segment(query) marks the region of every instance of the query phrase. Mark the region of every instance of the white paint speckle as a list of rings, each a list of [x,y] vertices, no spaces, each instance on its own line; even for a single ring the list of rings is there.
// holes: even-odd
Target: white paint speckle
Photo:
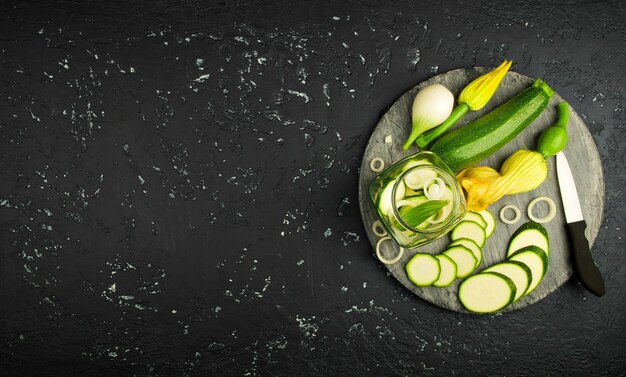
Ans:
[[[210,76],[210,74],[205,74],[198,77],[199,78],[194,79],[195,82],[199,82],[201,83],[207,80]]]
[[[305,103],[308,103],[312,101],[313,100],[311,96],[310,96],[306,93],[298,91],[288,89],[287,92],[290,94],[300,97],[304,99]]]

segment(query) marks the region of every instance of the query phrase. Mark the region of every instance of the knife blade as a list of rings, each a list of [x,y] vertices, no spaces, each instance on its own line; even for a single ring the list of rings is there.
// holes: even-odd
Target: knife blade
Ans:
[[[605,294],[605,287],[602,275],[593,260],[590,250],[589,243],[584,233],[587,226],[583,216],[581,207],[573,176],[567,159],[563,153],[559,152],[556,156],[556,167],[559,187],[565,215],[567,232],[575,270],[580,281],[586,289],[597,296],[601,296]]]

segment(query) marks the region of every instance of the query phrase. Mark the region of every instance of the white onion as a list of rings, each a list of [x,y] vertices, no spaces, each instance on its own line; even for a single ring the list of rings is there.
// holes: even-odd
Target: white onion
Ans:
[[[430,126],[429,129],[440,124],[446,120],[452,111],[454,106],[454,96],[450,90],[441,84],[436,83],[427,86],[420,90],[413,101],[412,110],[412,120],[415,125],[415,119],[419,119],[421,124]]]
[[[441,84],[436,83],[427,86],[420,90],[415,97],[412,106],[412,128],[409,137],[403,146],[403,150],[407,150],[418,136],[444,122],[450,115],[454,106],[454,96],[451,91]]]

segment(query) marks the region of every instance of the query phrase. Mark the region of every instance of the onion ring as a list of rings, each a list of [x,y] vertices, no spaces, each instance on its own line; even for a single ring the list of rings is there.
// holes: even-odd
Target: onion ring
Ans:
[[[556,213],[556,206],[553,200],[548,197],[543,196],[534,199],[530,202],[527,209],[528,217],[532,220],[536,222],[541,224],[546,223],[550,221],[555,217]],[[532,213],[532,209],[535,204],[542,201],[544,202],[549,206],[549,211],[547,215],[543,218],[539,218],[535,217]]]
[[[500,217],[503,222],[507,224],[514,224],[518,222],[521,216],[519,209],[514,205],[509,204],[509,205],[504,206],[500,211]],[[515,214],[514,218],[510,220],[505,217],[504,214],[505,213],[507,209],[512,209]]]
[[[370,162],[370,169],[375,172],[377,173],[382,171],[384,169],[385,165],[385,163],[383,159],[379,157],[374,157]],[[376,163],[379,162],[379,166],[377,167],[376,168]]]
[[[392,264],[400,260],[400,259],[403,255],[404,251],[404,248],[400,247],[400,250],[396,256],[392,259],[385,259],[382,255],[380,251],[380,247],[381,243],[387,240],[391,240],[391,237],[387,236],[379,239],[376,245],[376,254],[378,258],[382,263],[387,264]]]
[[[382,224],[380,220],[376,220],[372,225],[372,231],[376,236],[380,237],[384,237],[388,235],[387,231],[385,229]],[[378,231],[381,230],[383,231]]]
[[[430,199],[438,199],[442,197],[444,193],[445,182],[439,177],[435,177],[430,179],[426,181],[423,188],[425,196]]]

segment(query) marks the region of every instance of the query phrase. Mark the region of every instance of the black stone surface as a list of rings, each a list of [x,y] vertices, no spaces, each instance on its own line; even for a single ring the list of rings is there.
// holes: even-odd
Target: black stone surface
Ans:
[[[622,1],[473,1],[315,2],[265,1],[235,2],[166,1],[68,2],[2,2],[0,11],[0,374],[8,376],[207,376],[329,376],[544,375],[619,376],[626,370],[624,217],[626,6]],[[382,111],[410,87],[435,73],[468,66],[493,66],[505,58],[514,60],[513,70],[534,77],[541,76],[583,116],[597,143],[606,177],[606,210],[593,253],[606,282],[607,295],[596,299],[574,279],[543,300],[527,308],[498,316],[471,316],[442,310],[417,298],[384,273],[365,237],[357,206],[358,167],[368,137]]]

